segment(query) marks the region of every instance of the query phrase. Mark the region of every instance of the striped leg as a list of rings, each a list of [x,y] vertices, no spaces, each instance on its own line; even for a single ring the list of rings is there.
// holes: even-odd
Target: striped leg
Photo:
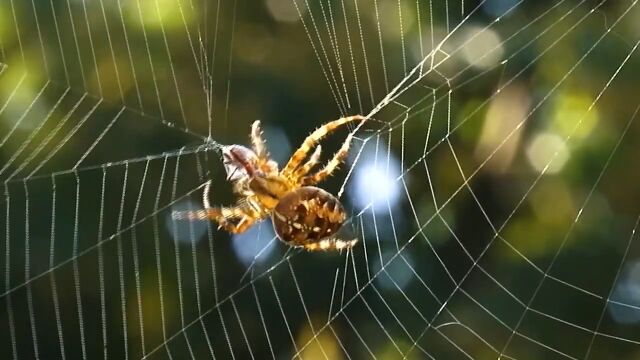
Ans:
[[[321,147],[322,146],[318,145],[314,152],[306,163],[295,170],[294,177],[296,180],[308,174],[319,162],[321,154]]]
[[[251,133],[251,140],[253,147],[254,151],[260,160],[268,159],[268,154],[265,141],[263,137],[263,132],[261,129],[259,120],[257,120],[252,124]]]
[[[175,220],[187,220],[191,221],[196,220],[211,220],[217,222],[220,228],[232,233],[241,233],[245,231],[255,222],[255,218],[246,212],[246,210],[242,207],[237,206],[237,207],[228,208],[224,207],[214,208],[207,208],[199,210],[187,211],[174,211],[171,217]],[[237,222],[229,221],[234,219],[241,219]]]
[[[299,148],[293,154],[282,172],[285,175],[290,175],[300,164],[304,160],[311,149],[321,140],[327,135],[343,125],[353,121],[361,121],[366,119],[360,115],[356,115],[354,116],[346,117],[332,121],[318,128],[307,137]]]
[[[305,186],[313,185],[323,180],[332,174],[347,157],[351,142],[353,137],[350,133],[347,138],[341,147],[334,155],[332,159],[326,164],[324,168],[320,170],[316,173],[312,175],[306,176],[302,179],[302,184]]]
[[[259,120],[257,120],[252,124],[251,134],[251,138],[253,150],[257,157],[257,168],[262,171],[266,174],[277,173],[278,171],[278,164],[270,158],[270,155],[267,149],[266,142],[263,136],[263,132],[261,129]]]
[[[235,223],[230,222],[225,219],[224,222],[219,222],[219,228],[223,228],[225,231],[236,234],[245,232],[251,225],[253,225],[256,219],[252,217],[246,215],[241,218],[239,222]]]

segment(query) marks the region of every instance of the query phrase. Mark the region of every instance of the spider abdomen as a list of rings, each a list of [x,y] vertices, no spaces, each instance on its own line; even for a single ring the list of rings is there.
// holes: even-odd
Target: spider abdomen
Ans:
[[[345,241],[333,238],[335,234],[342,226],[346,218],[345,210],[337,198],[325,190],[311,186],[305,186],[291,191],[280,199],[272,214],[274,229],[278,237],[283,241],[292,246],[305,248],[309,250],[319,250],[342,249],[351,247],[356,241]]]

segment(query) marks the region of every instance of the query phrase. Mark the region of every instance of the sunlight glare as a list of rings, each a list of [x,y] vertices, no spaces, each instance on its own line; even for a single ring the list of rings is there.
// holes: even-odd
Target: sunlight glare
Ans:
[[[400,183],[395,179],[400,175],[399,171],[400,167],[398,160],[390,152],[387,166],[387,157],[379,153],[376,161],[376,156],[375,152],[369,152],[369,155],[363,154],[360,161],[356,166],[354,179],[350,186],[351,190],[349,192],[352,201],[356,207],[363,209],[371,204],[374,211],[386,211],[389,207],[393,209],[397,204],[400,196]]]

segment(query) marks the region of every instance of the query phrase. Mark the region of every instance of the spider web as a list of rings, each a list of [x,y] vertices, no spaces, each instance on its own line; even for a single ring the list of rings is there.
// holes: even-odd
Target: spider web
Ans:
[[[639,9],[638,1],[404,1],[378,0],[227,2],[171,0],[109,1],[10,1],[0,3],[0,152],[4,194],[0,299],[3,352],[13,358],[376,358],[626,358],[638,352],[637,228],[639,223],[634,161],[638,103],[633,98]],[[233,201],[214,144],[246,143],[250,122],[261,117],[273,157],[282,164],[309,130],[337,117],[360,113],[370,120],[358,128],[347,165],[325,184],[349,209],[348,227],[362,241],[352,252],[310,253],[287,247],[276,239],[267,220],[232,238],[209,223],[172,220],[170,211],[200,209],[203,185],[212,179],[212,202],[225,205]],[[322,146],[339,146],[347,129]]]

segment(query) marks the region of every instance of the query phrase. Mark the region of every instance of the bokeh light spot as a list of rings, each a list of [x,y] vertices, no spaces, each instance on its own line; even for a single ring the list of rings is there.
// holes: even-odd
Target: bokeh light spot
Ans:
[[[165,224],[167,230],[172,237],[177,241],[186,243],[197,242],[201,240],[207,229],[207,220],[199,221],[177,220],[173,220],[171,213],[174,211],[194,211],[199,210],[203,207],[201,204],[197,204],[189,199],[184,201],[181,201],[175,204],[171,207],[171,211],[167,214]]]
[[[301,359],[343,359],[344,357],[337,338],[327,331],[317,332],[315,331],[322,325],[320,316],[313,316],[311,319],[311,324],[307,322],[305,326],[301,327],[296,337],[297,348],[301,349],[298,357]],[[310,325],[316,322],[315,330]]]
[[[15,130],[26,131],[32,131],[42,124],[42,119],[46,119],[49,112],[46,95],[47,91],[51,86],[40,77],[45,74],[38,68],[38,64],[29,60],[36,59],[28,52],[25,56],[26,61],[22,62],[22,57],[18,56],[8,59],[7,63],[13,64],[2,69],[2,80],[0,83],[0,96],[5,99],[0,112],[0,121],[6,123],[7,128],[5,136],[9,134],[13,134]],[[8,142],[7,146],[15,146],[17,143]]]
[[[464,60],[472,66],[480,69],[484,69],[492,67],[502,60],[504,54],[504,50],[500,36],[494,31],[490,29],[486,29],[476,26],[469,26],[463,31],[463,35],[461,41],[462,44],[461,55]]]
[[[386,37],[400,38],[402,34],[407,34],[413,27],[416,18],[414,9],[407,3],[400,3],[395,0],[382,0],[377,3],[378,8],[377,15],[373,5],[368,13],[372,20],[377,22],[380,27],[381,25],[381,31],[384,35]]]
[[[483,8],[484,12],[490,15],[495,17],[499,17],[503,15],[508,11],[514,8],[521,0],[488,0],[483,3]]]
[[[351,199],[355,206],[361,209],[365,208],[370,205],[376,211],[386,211],[390,208],[394,208],[398,203],[400,192],[400,183],[396,180],[399,175],[400,164],[396,157],[391,153],[383,152],[377,152],[369,146],[362,154],[356,167],[353,181],[349,185],[350,191],[348,192]],[[380,148],[386,148],[386,146]]]
[[[569,158],[570,154],[565,142],[560,136],[550,133],[540,133],[535,136],[533,140],[529,145],[526,153],[530,164],[536,171],[551,174],[555,174],[562,170]]]
[[[640,263],[636,261],[628,265],[624,269],[622,278],[617,282],[610,298],[611,302],[608,303],[608,311],[613,320],[622,324],[634,324],[640,322],[640,296]]]
[[[394,258],[392,257],[396,254],[395,250],[384,250],[382,254],[383,264],[378,256],[372,264],[372,271],[376,272],[380,270],[384,264],[385,267],[383,273],[376,277],[375,282],[383,289],[393,291],[397,290],[398,288],[405,289],[409,284],[414,275],[410,267],[413,267],[414,261],[410,253],[404,252]]]
[[[264,262],[273,252],[276,247],[277,240],[270,221],[264,221],[254,225],[243,233],[232,235],[232,246],[235,253],[238,258],[245,266],[249,266],[255,262],[257,264]]]
[[[515,83],[504,89],[492,99],[483,124],[481,134],[474,155],[480,161],[488,160],[486,167],[487,170],[500,173],[508,169],[514,159],[520,144],[523,126],[519,126],[526,120],[531,101],[528,89],[523,84]]]
[[[570,135],[577,139],[584,139],[590,134],[598,122],[599,116],[597,108],[592,107],[593,102],[593,98],[585,94],[573,93],[566,93],[557,97],[555,102],[552,126],[552,130],[558,134],[566,136]]]

